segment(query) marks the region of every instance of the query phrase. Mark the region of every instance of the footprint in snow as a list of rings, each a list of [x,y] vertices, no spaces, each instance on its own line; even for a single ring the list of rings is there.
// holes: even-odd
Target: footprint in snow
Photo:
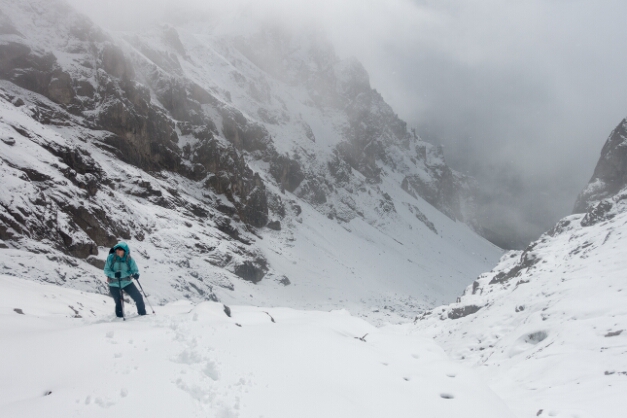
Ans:
[[[110,400],[105,398],[105,400],[99,397],[95,399],[95,404],[103,408],[108,408],[116,404],[115,403]]]
[[[207,362],[203,370],[203,373],[208,377],[215,381],[219,380],[220,378],[220,373],[219,373],[217,365],[212,361],[207,361]]]
[[[175,358],[172,361],[176,363],[185,364],[193,364],[202,363],[203,359],[196,351],[190,350],[184,350]]]

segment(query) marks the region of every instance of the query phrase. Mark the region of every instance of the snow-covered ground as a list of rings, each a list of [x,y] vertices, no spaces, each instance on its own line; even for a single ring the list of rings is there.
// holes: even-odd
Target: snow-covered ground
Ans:
[[[617,418],[625,415],[622,395],[627,389],[627,299],[623,234],[627,233],[627,192],[600,203],[587,213],[566,218],[524,252],[509,252],[491,272],[482,274],[457,302],[420,316],[414,325],[406,322],[429,308],[452,301],[479,274],[492,268],[503,253],[453,217],[450,209],[429,194],[442,195],[462,177],[446,168],[441,151],[413,136],[369,84],[365,70],[356,61],[341,61],[323,44],[289,36],[276,44],[258,35],[241,38],[249,25],[159,27],[145,33],[108,35],[52,0],[0,1],[0,47],[9,55],[29,51],[23,67],[18,61],[0,82],[0,369],[0,417],[73,416],[228,417],[510,417],[520,417]],[[170,150],[184,166],[198,163],[191,150],[218,154],[232,161],[199,180],[187,173],[124,163],[98,119],[108,108],[102,103],[121,105],[123,119],[150,105],[161,131],[176,125]],[[101,269],[109,247],[120,238],[128,241],[157,314],[124,322],[115,319]],[[275,229],[245,222],[241,202],[253,195],[231,193],[252,178],[253,171],[270,203],[264,208]],[[50,83],[36,93],[28,83],[12,83],[54,57]],[[291,189],[270,168],[288,169],[278,156],[299,164],[303,179]],[[126,65],[133,68],[145,96],[117,81]],[[253,146],[243,149],[238,132],[253,127]],[[279,54],[281,69],[260,60],[258,52]],[[377,145],[366,153],[357,140],[342,154],[349,142],[363,135]],[[235,179],[225,190],[210,185],[217,175]],[[175,108],[166,93],[178,91],[183,107]],[[109,92],[147,100],[142,106]],[[141,142],[131,128],[119,134]],[[173,116],[188,105],[199,110]],[[119,48],[117,60],[103,58]]]
[[[614,197],[597,203],[587,213],[566,217],[523,252],[508,252],[491,272],[483,274],[469,287],[459,303],[437,308],[417,322],[415,333],[422,336],[431,336],[455,359],[478,369],[492,387],[520,417],[617,418],[625,416],[625,395],[627,388],[627,260],[625,256],[625,238],[627,234],[627,189]]]
[[[221,303],[210,302],[194,303],[182,301],[156,307],[158,314],[145,317],[130,317],[125,323],[113,318],[111,298],[0,275],[0,326],[3,334],[0,340],[0,417],[174,417],[265,418],[324,417],[332,418],[431,417],[505,418],[514,416],[500,399],[482,381],[475,371],[449,360],[444,352],[431,339],[405,335],[394,326],[377,328],[343,310],[328,312],[286,309],[231,306],[228,318]],[[134,307],[129,303],[125,312],[131,314]]]

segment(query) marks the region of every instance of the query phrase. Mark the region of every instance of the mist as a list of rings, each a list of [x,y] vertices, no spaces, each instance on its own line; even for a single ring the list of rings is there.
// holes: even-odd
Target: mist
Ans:
[[[576,196],[590,178],[604,142],[611,131],[627,113],[627,57],[622,51],[627,29],[623,20],[627,13],[627,2],[616,0],[589,1],[575,0],[532,0],[524,2],[513,0],[371,0],[319,1],[269,0],[247,1],[153,0],[115,1],[70,0],[72,4],[105,28],[116,31],[144,30],[162,21],[177,23],[193,20],[202,25],[212,26],[226,18],[236,25],[242,13],[262,20],[273,19],[295,28],[315,27],[325,32],[341,57],[355,56],[364,64],[371,77],[371,83],[402,118],[426,140],[444,145],[447,161],[452,168],[477,178],[481,187],[479,202],[481,223],[489,230],[493,241],[505,248],[521,248],[552,226],[558,219],[571,213]]]

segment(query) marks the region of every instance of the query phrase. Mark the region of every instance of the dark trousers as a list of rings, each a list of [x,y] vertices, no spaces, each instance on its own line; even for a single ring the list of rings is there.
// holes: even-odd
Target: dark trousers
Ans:
[[[135,285],[132,283],[121,289],[128,294],[134,301],[137,307],[138,315],[146,315],[146,311],[144,302],[141,294]],[[121,297],[122,297],[121,291],[119,287],[109,286],[110,293],[113,298],[115,302],[115,312],[117,317],[123,317],[123,313]]]

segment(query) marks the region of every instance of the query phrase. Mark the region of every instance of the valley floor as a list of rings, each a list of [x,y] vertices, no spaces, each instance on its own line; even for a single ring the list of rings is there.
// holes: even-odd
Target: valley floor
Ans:
[[[321,311],[225,305],[213,302],[194,303],[183,300],[156,307],[156,315],[136,317],[132,303],[126,304],[127,322],[114,317],[112,299],[101,295],[0,275],[0,417],[129,417],[304,418],[425,417],[530,418],[534,416],[568,418],[621,417],[624,409],[620,407],[627,382],[621,367],[602,379],[589,371],[615,357],[596,358],[593,350],[583,351],[572,344],[526,360],[473,366],[473,362],[455,354],[465,347],[453,347],[433,338],[433,329],[421,329],[411,323],[376,327],[344,310]]]
[[[0,375],[0,415],[4,417],[221,417],[288,418],[300,417],[464,417],[499,418],[514,417],[503,401],[483,382],[476,372],[448,359],[443,350],[430,339],[408,335],[402,327],[392,326],[377,328],[343,310],[327,312],[236,306],[230,307],[231,318],[226,315],[222,304],[210,302],[196,304],[180,301],[156,307],[157,314],[144,317],[132,317],[133,305],[127,304],[128,321],[123,322],[113,317],[112,301],[107,297],[0,275]]]

